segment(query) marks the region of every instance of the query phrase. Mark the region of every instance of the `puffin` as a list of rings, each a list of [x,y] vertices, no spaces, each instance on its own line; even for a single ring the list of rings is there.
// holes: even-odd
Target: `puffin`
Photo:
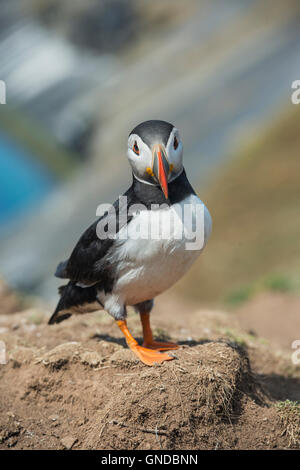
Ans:
[[[160,120],[148,120],[138,125],[129,133],[127,155],[132,171],[132,183],[128,190],[97,219],[83,234],[67,260],[59,263],[55,276],[68,282],[59,288],[60,299],[54,312],[50,319],[49,324],[59,323],[74,314],[88,313],[103,310],[112,316],[125,338],[127,345],[144,364],[151,366],[175,359],[165,351],[177,349],[178,345],[172,342],[154,340],[150,323],[150,314],[156,297],[174,285],[188,270],[202,252],[209,238],[212,227],[211,215],[190,184],[183,166],[183,145],[177,128],[170,123]],[[140,316],[143,333],[143,345],[139,344],[129,331],[127,324],[127,306],[132,306]],[[193,243],[198,234],[201,229],[201,243]]]

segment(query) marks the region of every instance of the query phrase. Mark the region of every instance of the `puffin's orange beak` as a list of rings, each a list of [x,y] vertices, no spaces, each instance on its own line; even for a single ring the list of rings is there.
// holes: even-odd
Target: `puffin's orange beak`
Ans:
[[[153,173],[155,177],[159,183],[166,199],[168,199],[168,186],[169,164],[166,157],[166,151],[163,145],[157,144],[153,150]]]

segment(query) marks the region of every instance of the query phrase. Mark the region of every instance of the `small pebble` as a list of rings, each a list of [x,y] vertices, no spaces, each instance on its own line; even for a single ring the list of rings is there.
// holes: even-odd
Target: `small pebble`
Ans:
[[[77,441],[77,439],[71,436],[66,436],[60,441],[62,445],[63,445],[65,449],[70,450]]]
[[[55,414],[51,415],[47,418],[52,421],[57,421],[59,418],[59,416]]]

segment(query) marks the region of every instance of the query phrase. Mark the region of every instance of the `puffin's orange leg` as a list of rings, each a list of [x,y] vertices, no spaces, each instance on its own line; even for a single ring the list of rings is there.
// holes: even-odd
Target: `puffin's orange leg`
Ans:
[[[143,333],[144,339],[143,346],[150,349],[155,350],[164,351],[171,350],[179,348],[180,347],[176,344],[171,342],[164,342],[154,341],[153,336],[150,324],[150,314],[148,313],[141,313],[140,316],[143,329]]]
[[[125,337],[127,344],[131,350],[135,353],[144,364],[151,366],[157,363],[162,363],[166,361],[174,359],[174,358],[164,353],[160,353],[151,349],[148,349],[138,344],[129,331],[127,325],[126,321],[117,321],[118,326],[123,333]]]

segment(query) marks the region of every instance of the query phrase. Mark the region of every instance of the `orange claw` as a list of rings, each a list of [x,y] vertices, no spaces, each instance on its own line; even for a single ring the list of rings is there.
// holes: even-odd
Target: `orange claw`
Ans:
[[[147,365],[152,366],[156,363],[160,364],[166,361],[175,359],[167,354],[158,352],[138,345],[137,341],[135,340],[129,331],[125,320],[120,320],[122,321],[117,321],[118,326],[123,333],[125,337],[127,343],[129,347],[139,358],[143,363]]]

